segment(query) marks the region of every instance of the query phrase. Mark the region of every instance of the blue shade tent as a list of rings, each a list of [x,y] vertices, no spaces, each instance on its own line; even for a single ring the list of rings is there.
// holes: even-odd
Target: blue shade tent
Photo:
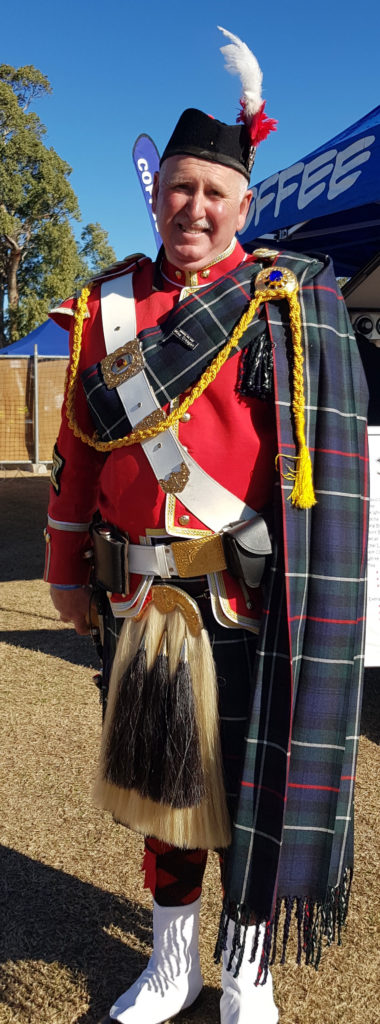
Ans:
[[[48,320],[28,334],[26,337],[17,341],[12,344],[0,349],[0,355],[33,355],[34,351],[34,346],[37,344],[38,356],[69,356],[69,335],[67,331],[60,327],[51,320]]]
[[[246,248],[251,249],[258,245],[269,245],[280,241],[282,247],[296,251],[328,253],[333,257],[336,274],[351,277],[380,251],[380,105],[364,117],[304,158],[265,179],[253,188],[253,199],[245,227],[239,238]]]

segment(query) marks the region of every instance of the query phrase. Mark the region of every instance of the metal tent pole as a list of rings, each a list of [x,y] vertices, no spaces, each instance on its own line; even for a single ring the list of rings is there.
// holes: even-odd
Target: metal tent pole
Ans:
[[[34,366],[34,461],[35,465],[39,465],[39,418],[38,395],[38,347],[35,343],[34,348],[33,362]]]

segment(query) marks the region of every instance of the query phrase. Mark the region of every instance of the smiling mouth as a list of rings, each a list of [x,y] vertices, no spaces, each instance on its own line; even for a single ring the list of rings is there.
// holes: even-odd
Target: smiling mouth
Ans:
[[[193,226],[186,225],[178,222],[177,226],[181,231],[182,233],[197,236],[199,236],[210,231],[210,227],[208,224]]]

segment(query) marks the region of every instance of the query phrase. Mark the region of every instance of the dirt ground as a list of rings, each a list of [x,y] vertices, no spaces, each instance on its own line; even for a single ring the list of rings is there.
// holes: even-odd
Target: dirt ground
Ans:
[[[143,888],[140,868],[142,839],[117,825],[92,806],[91,793],[101,726],[100,708],[93,678],[98,662],[90,641],[58,622],[41,578],[44,550],[42,537],[48,488],[47,477],[0,473],[0,553],[1,681],[2,685],[0,785],[1,821],[0,1024],[94,1024],[145,965],[151,949],[150,895]],[[379,790],[378,783],[380,728],[379,671],[366,671],[356,806],[356,866],[349,918],[342,947],[325,951],[319,971],[296,966],[290,951],[287,964],[273,969],[281,1024],[375,1024],[380,1021],[379,996]],[[220,968],[212,962],[220,902],[217,859],[209,856],[201,914],[201,957],[206,986],[197,1009],[175,1018],[183,1024],[217,1024]]]

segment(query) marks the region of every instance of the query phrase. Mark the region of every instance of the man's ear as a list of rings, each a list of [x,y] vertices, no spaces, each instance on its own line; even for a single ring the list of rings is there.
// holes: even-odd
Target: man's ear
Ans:
[[[252,200],[253,194],[252,190],[248,190],[243,196],[241,201],[237,229],[238,232],[242,230],[244,226],[248,213],[249,208]]]
[[[154,174],[153,182],[152,197],[152,207],[153,213],[156,213],[157,200],[159,188],[159,173],[157,170]]]

